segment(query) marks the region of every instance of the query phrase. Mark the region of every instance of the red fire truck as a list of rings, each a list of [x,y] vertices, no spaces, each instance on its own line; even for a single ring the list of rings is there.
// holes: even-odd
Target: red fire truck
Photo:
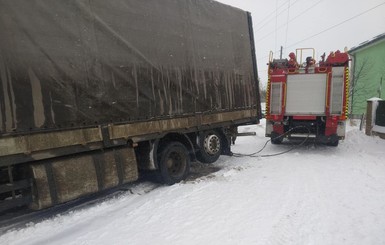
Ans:
[[[325,54],[321,56],[322,60],[317,63],[314,59],[315,55],[315,49],[297,49],[295,53],[289,53],[289,59],[273,59],[270,52],[266,103],[266,137],[271,137],[272,144],[281,144],[284,138],[314,137],[317,142],[324,143],[331,146],[337,146],[340,140],[344,139],[346,122],[348,114],[349,76],[349,57],[347,53],[338,51],[332,53],[325,59]],[[313,55],[302,59],[308,54]]]

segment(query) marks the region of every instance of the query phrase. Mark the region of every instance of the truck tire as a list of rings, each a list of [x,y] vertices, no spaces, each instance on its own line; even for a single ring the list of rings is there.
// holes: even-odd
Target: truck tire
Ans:
[[[181,181],[185,179],[189,173],[190,169],[190,160],[188,152],[185,146],[178,142],[171,142],[166,145],[162,151],[160,156],[159,165],[160,172],[162,180],[165,184],[172,185]]]
[[[274,144],[281,144],[283,140],[283,136],[282,136],[278,133],[274,131],[271,134],[271,143]]]
[[[221,137],[216,131],[212,130],[204,132],[203,133],[203,134],[199,136],[198,141],[199,149],[196,155],[198,160],[203,163],[212,163],[216,161],[220,157],[222,150],[223,147]]]
[[[328,146],[330,146],[337,147],[339,143],[339,142],[338,138],[337,140],[331,141],[326,144]]]

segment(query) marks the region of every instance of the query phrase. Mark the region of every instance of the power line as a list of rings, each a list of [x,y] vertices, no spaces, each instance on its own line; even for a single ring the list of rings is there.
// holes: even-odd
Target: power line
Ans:
[[[265,17],[266,18],[267,18],[256,24],[255,23],[255,27],[261,25],[260,27],[255,29],[255,33],[256,32],[266,27],[266,24],[275,18],[286,12],[286,9],[284,9],[277,14],[273,15],[275,13],[279,10],[284,6],[286,5],[286,1],[285,3],[281,5],[273,11],[266,16],[270,16],[269,18]],[[297,0],[291,4],[291,6],[295,5],[298,2],[302,0]]]
[[[278,6],[277,8],[278,4],[278,0],[276,0],[276,9],[275,24],[275,50],[277,47],[277,38],[278,34],[277,36],[278,18]]]
[[[266,21],[268,17],[270,21],[271,17],[272,15],[273,17],[273,15],[276,11],[276,9],[274,10],[265,16],[262,21],[259,22],[254,25],[257,26],[262,25],[265,21],[266,23]],[[278,9],[282,9],[281,8],[286,5],[286,2],[281,5],[280,6]]]
[[[287,15],[286,28],[285,44],[285,46],[287,45],[288,33],[289,28],[289,24],[290,18],[289,20],[290,14],[290,9],[291,5],[290,4],[290,0],[289,0],[287,12]]]
[[[377,8],[385,4],[385,2],[382,3],[371,8],[358,14],[343,21],[324,30],[320,32],[299,41],[286,47],[284,48],[286,49],[295,46],[300,43],[304,41],[308,40],[325,32],[330,30],[347,22],[360,16]],[[301,15],[307,11],[311,8],[318,4],[324,0],[320,0],[309,8],[292,19],[289,21],[291,21],[297,18]],[[270,56],[268,55],[256,59],[258,60],[256,61],[264,60]],[[263,39],[261,39],[254,41],[257,43]],[[265,36],[262,38],[264,39],[269,35]],[[275,50],[274,53],[279,51],[280,50]],[[279,27],[281,28],[285,25],[283,25]],[[271,35],[272,31],[268,34]]]
[[[309,11],[309,10],[313,8],[317,5],[323,1],[324,0],[320,0],[308,8],[306,9],[296,16],[294,18],[290,19],[290,23],[291,22],[298,18]]]
[[[315,7],[317,5],[323,1],[324,0],[320,0],[314,4],[300,13],[301,14],[296,15],[294,18],[290,19],[288,23],[290,23],[301,16],[306,13],[311,9]],[[261,38],[255,41],[257,43],[265,39],[274,33],[274,31],[272,31],[270,32]],[[278,27],[278,30],[284,28],[282,27],[286,26],[285,24]]]
[[[328,28],[311,36],[308,37],[286,47],[284,48],[289,48],[295,46],[300,43],[304,41],[308,40],[319,35],[337,27],[360,16],[365,14],[383,5],[385,5],[385,2],[382,3],[371,8],[358,14],[343,21]]]

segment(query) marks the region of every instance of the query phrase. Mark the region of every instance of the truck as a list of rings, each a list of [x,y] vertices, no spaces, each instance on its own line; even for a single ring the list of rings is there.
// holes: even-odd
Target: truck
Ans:
[[[259,90],[251,13],[213,1],[201,0],[95,0],[91,1],[79,0],[58,1],[48,0],[1,0],[0,8],[0,214],[19,207],[28,207],[34,210],[43,209],[136,181],[141,171],[154,171],[161,177],[163,182],[170,185],[184,180],[189,172],[191,162],[198,161],[205,163],[215,162],[221,155],[231,155],[230,137],[238,125],[258,123],[261,117]]]
[[[282,143],[284,138],[293,139],[314,138],[316,142],[323,143],[332,146],[338,146],[339,140],[343,140],[345,136],[346,120],[348,116],[349,80],[349,57],[347,53],[338,51],[330,53],[326,59],[325,52],[321,57],[322,59],[318,62],[314,61],[315,54],[315,50],[311,48],[301,48],[289,54],[289,59],[273,59],[273,54],[270,53],[268,68],[268,78],[266,100],[266,137],[270,137],[272,144],[278,144]]]

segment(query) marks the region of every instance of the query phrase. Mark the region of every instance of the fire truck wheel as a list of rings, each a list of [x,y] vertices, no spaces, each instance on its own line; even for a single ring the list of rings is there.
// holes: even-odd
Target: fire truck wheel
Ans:
[[[196,156],[199,161],[203,163],[212,163],[216,161],[219,157],[222,151],[222,147],[223,147],[220,134],[213,130],[208,131],[204,132],[198,137],[198,143],[199,149]]]
[[[337,147],[339,143],[339,142],[338,138],[337,140],[331,141],[327,143],[327,146],[330,146]]]
[[[278,133],[274,131],[271,134],[271,143],[274,144],[281,144],[283,140],[283,136],[282,136]]]
[[[159,165],[161,177],[165,184],[172,185],[181,181],[185,179],[189,173],[190,169],[190,160],[189,156],[188,151],[184,145],[178,142],[172,142],[165,146],[165,147],[162,151],[160,156]]]

